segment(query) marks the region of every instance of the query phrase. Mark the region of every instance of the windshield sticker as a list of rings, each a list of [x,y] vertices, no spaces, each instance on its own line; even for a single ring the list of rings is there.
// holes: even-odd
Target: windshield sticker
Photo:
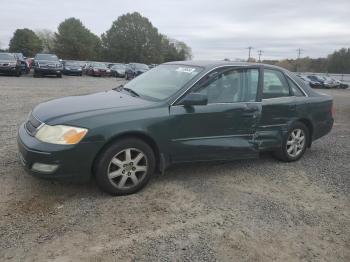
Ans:
[[[190,74],[194,72],[196,69],[197,68],[183,67],[178,67],[176,70],[177,72],[190,73]]]

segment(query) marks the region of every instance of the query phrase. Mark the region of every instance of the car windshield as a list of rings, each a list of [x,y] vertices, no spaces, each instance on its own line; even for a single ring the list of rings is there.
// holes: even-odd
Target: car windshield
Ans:
[[[5,53],[0,53],[0,60],[6,60],[15,61],[15,57],[11,54]]]
[[[125,69],[125,66],[123,65],[116,65],[112,66],[112,69]]]
[[[104,63],[92,63],[92,65],[91,63],[92,67],[104,68],[108,68],[107,67]]]
[[[68,66],[80,66],[79,63],[71,62],[65,62],[65,65]]]
[[[24,57],[22,53],[16,53],[17,57],[21,60],[24,60]]]
[[[162,100],[169,97],[179,90],[188,82],[201,72],[203,68],[194,66],[176,65],[161,65],[157,67],[142,74],[126,84],[125,87],[130,89],[134,91],[141,96],[147,97],[158,100]]]
[[[58,61],[58,59],[56,55],[48,54],[38,54],[35,56],[35,60],[39,60],[52,61]]]
[[[136,69],[147,70],[150,68],[145,64],[134,63],[136,64],[132,64]]]

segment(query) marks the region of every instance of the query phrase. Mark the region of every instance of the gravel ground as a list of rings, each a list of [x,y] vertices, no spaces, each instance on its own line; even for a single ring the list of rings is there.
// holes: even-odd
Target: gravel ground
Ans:
[[[171,168],[163,175],[157,177],[140,193],[124,197],[112,197],[99,191],[94,182],[80,185],[42,180],[26,175],[17,160],[16,133],[18,126],[37,103],[57,97],[95,92],[112,88],[118,84],[115,78],[72,77],[35,79],[29,76],[19,78],[2,76],[0,80],[0,230],[0,261],[272,261],[350,261],[350,121],[350,90],[325,90],[334,97],[337,112],[335,126],[330,134],[316,142],[300,161],[293,163],[282,163],[265,154],[258,160],[240,161],[225,163],[209,163],[186,165]]]

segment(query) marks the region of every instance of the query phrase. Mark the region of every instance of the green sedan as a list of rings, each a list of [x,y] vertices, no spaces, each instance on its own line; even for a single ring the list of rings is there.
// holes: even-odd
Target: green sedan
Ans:
[[[278,159],[289,162],[299,160],[313,141],[329,133],[333,125],[333,103],[331,97],[317,93],[307,86],[292,73],[278,67],[261,64],[221,62],[203,62],[187,61],[165,63],[141,75],[124,85],[108,91],[87,95],[62,98],[49,101],[36,106],[29,115],[27,121],[20,126],[18,136],[18,144],[20,160],[26,170],[32,175],[43,178],[85,180],[95,177],[98,184],[104,191],[114,195],[122,195],[134,193],[144,187],[155,172],[163,172],[172,164],[186,162],[228,160],[257,158],[262,151],[271,151]]]

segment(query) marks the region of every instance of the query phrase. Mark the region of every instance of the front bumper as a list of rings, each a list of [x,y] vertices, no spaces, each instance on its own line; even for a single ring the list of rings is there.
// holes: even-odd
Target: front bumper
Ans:
[[[61,74],[62,70],[61,68],[38,68],[38,67],[34,69],[34,73],[36,74],[47,75],[57,75]]]
[[[101,71],[93,71],[90,73],[94,76],[111,76],[111,72]]]
[[[0,67],[0,73],[3,74],[16,74],[17,70],[17,68],[15,67]]]
[[[63,74],[70,75],[78,75],[82,74],[82,70],[78,70],[70,69],[71,70],[64,69],[63,72]]]
[[[76,145],[58,145],[41,142],[34,137],[28,134],[24,127],[24,123],[19,128],[17,140],[20,161],[27,173],[37,177],[52,179],[63,179],[81,181],[86,181],[90,179],[92,172],[92,167],[95,157],[102,146],[102,142],[82,142]],[[33,170],[33,165],[36,163],[57,166],[57,168],[52,172],[40,172]]]

